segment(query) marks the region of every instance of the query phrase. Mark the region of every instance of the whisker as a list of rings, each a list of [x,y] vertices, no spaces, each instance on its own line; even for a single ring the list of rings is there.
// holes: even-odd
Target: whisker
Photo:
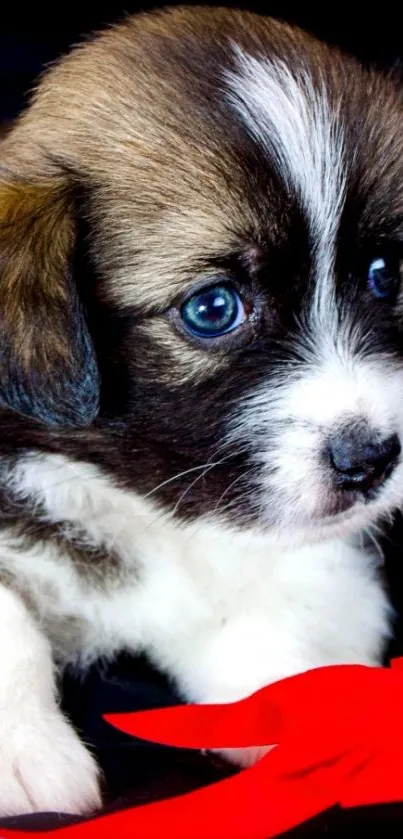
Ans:
[[[385,559],[384,553],[379,542],[372,532],[372,526],[369,527],[365,529],[365,533],[373,544],[379,556],[383,563]]]
[[[196,477],[181,494],[178,499],[172,511],[173,516],[175,514],[178,508],[186,496],[195,485],[199,481],[203,479],[209,471],[216,466],[221,465],[223,461],[219,461],[215,462],[206,464],[202,473]]]
[[[251,472],[253,468],[249,468],[236,478],[229,484],[221,495],[216,504],[213,512],[219,511],[220,513],[224,509],[227,507],[220,508],[221,503],[223,499],[232,488],[240,481],[246,478]]]
[[[207,464],[212,466],[219,465],[219,462],[215,462],[211,463],[209,462],[201,465],[195,466],[181,472],[177,473],[159,484],[152,489],[143,496],[144,499],[147,499],[163,487],[188,474],[205,469]]]
[[[215,462],[208,462],[198,467],[198,469],[203,470],[185,489],[180,495],[173,508],[166,510],[161,510],[157,516],[146,526],[142,532],[142,534],[146,532],[161,520],[165,518],[169,519],[174,516],[183,499],[196,483],[204,477],[207,473],[209,471],[216,466],[220,465],[221,461]],[[193,470],[188,470],[182,474],[185,474]]]

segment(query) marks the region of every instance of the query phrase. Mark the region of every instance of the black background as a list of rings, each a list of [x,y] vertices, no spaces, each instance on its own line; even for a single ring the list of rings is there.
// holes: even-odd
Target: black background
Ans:
[[[24,8],[12,0],[6,1],[0,14],[0,119],[9,119],[15,116],[23,106],[27,93],[41,69],[87,33],[119,18],[126,12],[132,12],[155,7],[163,4],[137,3],[128,1],[124,6],[121,2],[89,3],[84,2],[70,5],[64,3],[31,3]],[[350,4],[350,8],[333,3],[292,3],[284,2],[246,3],[230,3],[295,23],[359,56],[362,60],[390,66],[403,56],[403,41],[401,33],[400,4]]]

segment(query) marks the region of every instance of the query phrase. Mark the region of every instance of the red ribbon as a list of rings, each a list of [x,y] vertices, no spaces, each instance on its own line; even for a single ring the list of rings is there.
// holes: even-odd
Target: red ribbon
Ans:
[[[0,829],[0,839],[38,838],[56,835],[59,839],[100,839],[113,836],[145,839],[270,839],[336,805],[346,808],[403,801],[403,659],[398,659],[387,669],[350,665],[331,666],[315,670],[272,684],[244,700],[229,705],[185,706],[128,714],[107,715],[107,721],[124,732],[151,741],[171,746],[201,749],[221,749],[276,744],[274,748],[254,766],[232,777],[186,794],[102,816],[78,824],[40,832]]]

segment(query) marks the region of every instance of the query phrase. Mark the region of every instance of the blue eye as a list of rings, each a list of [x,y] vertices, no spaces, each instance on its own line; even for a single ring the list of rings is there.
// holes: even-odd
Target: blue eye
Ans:
[[[399,288],[401,267],[399,259],[392,257],[388,258],[378,257],[370,263],[367,276],[368,287],[375,297],[379,299],[391,300],[395,298]]]
[[[218,285],[205,289],[189,298],[181,308],[182,319],[188,331],[195,336],[206,338],[211,338],[224,335],[234,330],[245,321],[246,315],[243,303],[237,291],[232,286]]]

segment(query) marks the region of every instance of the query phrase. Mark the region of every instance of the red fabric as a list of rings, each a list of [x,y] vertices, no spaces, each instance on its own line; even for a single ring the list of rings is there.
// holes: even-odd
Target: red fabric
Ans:
[[[351,665],[321,668],[273,684],[244,700],[230,705],[178,707],[130,714],[109,715],[105,719],[119,729],[140,738],[177,747],[218,749],[270,744],[277,746],[254,766],[228,779],[181,796],[99,817],[83,823],[44,832],[0,829],[0,839],[56,835],[62,839],[100,839],[112,836],[148,839],[270,839],[335,805],[350,807],[403,801],[403,659],[392,663],[392,670]]]

